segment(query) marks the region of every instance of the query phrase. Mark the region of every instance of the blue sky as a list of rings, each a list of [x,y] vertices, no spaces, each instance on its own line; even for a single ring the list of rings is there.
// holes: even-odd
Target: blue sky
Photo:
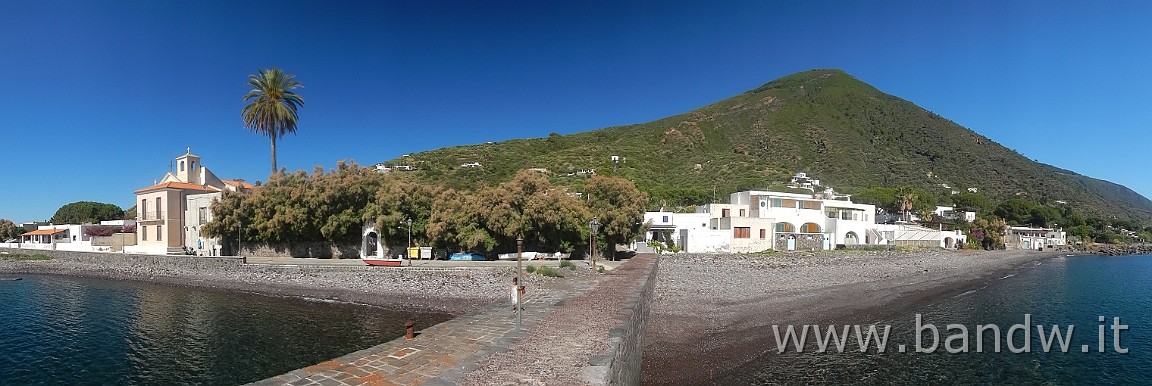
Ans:
[[[1144,167],[1152,132],[1152,1],[991,1],[753,1],[749,2],[621,1],[44,1],[4,0],[0,5],[0,217],[18,222],[48,219],[62,204],[84,200],[132,206],[134,190],[151,184],[168,170],[169,161],[189,147],[220,177],[266,180],[270,167],[268,139],[245,130],[240,117],[247,76],[260,68],[279,66],[305,84],[298,132],[278,142],[278,163],[290,170],[331,167],[344,158],[371,165],[407,153],[453,145],[571,133],[646,121],[684,112],[748,90],[785,75],[814,68],[836,68],[974,130],[1033,159],[1129,186],[1146,196],[1152,195],[1152,175]]]

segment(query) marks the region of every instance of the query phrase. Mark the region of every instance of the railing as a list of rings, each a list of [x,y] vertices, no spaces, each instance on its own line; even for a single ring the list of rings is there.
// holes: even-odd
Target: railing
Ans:
[[[154,220],[163,220],[163,211],[142,211],[138,213],[139,219],[137,219],[141,221]]]

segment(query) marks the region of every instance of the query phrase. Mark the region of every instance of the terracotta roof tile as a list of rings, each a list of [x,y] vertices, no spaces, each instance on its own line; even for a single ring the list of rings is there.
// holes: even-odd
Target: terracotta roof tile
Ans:
[[[69,229],[41,229],[23,234],[21,235],[50,235],[65,232]]]
[[[168,182],[136,190],[135,193],[139,193],[163,189],[170,189],[193,190],[215,192],[221,191],[220,189],[212,186],[208,186],[189,183],[177,182]]]

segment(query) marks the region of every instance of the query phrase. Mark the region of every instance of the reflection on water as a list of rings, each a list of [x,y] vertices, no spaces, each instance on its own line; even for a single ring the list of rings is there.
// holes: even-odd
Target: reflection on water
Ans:
[[[886,353],[878,354],[874,348],[868,352],[813,353],[813,344],[809,338],[809,353],[776,353],[775,347],[758,359],[713,382],[719,384],[1094,384],[1102,383],[1152,384],[1152,256],[1120,256],[1116,257],[1077,257],[1046,260],[978,290],[917,307],[897,315],[884,315],[868,320],[855,320],[850,323],[892,325],[891,342]],[[1024,323],[1024,314],[1031,314],[1031,353],[1012,353],[1008,351],[1006,338],[1001,339],[1002,353],[991,353],[994,344],[989,332],[983,342],[985,353],[976,353],[975,325],[997,324],[1005,336],[1012,325]],[[1075,325],[1069,352],[1043,352],[1036,329],[1036,324],[1043,324],[1048,332],[1052,324]],[[1097,353],[1099,316],[1118,317],[1130,328],[1121,334],[1123,348],[1130,349],[1126,355],[1113,352],[1111,329],[1106,337],[1107,353]],[[922,313],[923,323],[932,323],[939,329],[940,345],[934,353],[915,353],[915,313]],[[944,350],[945,339],[959,330],[946,330],[947,324],[963,324],[969,331],[969,352],[952,354]],[[1016,333],[1015,347],[1023,347],[1023,333]],[[897,353],[892,346],[906,344],[908,353]],[[932,345],[927,331],[922,343],[925,348]],[[1081,353],[1082,345],[1089,345],[1091,353]],[[854,337],[848,349],[858,350]],[[952,347],[960,347],[958,339]]]
[[[0,282],[0,379],[0,384],[241,384],[270,377],[391,340],[403,335],[403,320],[413,319],[422,327],[448,320],[448,315],[394,312],[372,307],[313,302],[238,293],[56,276],[24,276],[25,280]]]

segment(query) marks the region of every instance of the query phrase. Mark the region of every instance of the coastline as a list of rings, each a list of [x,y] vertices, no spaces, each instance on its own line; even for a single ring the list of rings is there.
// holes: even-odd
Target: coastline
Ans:
[[[243,264],[239,259],[218,257],[156,256],[69,252],[48,254],[53,259],[38,261],[24,261],[0,260],[0,274],[26,274],[61,275],[110,280],[123,280],[243,292],[316,301],[333,301],[379,307],[394,310],[442,313],[458,316],[486,306],[494,301],[506,298],[505,288],[516,272],[503,267],[477,267],[450,269],[423,269],[359,266],[328,267]],[[547,292],[555,279],[534,275],[526,275],[526,284]],[[4,250],[14,253],[43,251]]]
[[[665,256],[662,260],[644,346],[644,384],[699,384],[726,375],[759,357],[774,347],[770,326],[776,324],[866,323],[928,303],[986,285],[1023,266],[1041,260],[1076,253],[1065,251],[963,251],[925,250],[911,252],[889,251],[871,251],[776,254],[764,256],[723,255],[685,255]],[[689,359],[694,365],[683,366]]]

